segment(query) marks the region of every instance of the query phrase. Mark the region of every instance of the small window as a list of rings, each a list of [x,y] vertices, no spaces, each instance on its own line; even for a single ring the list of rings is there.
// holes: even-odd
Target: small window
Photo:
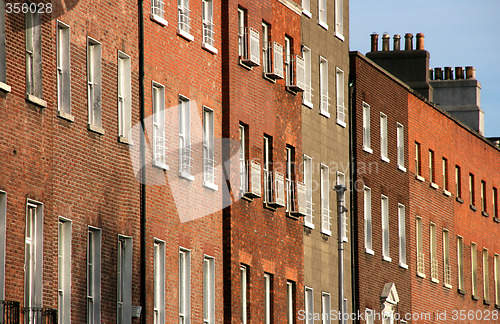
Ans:
[[[162,0],[151,0],[151,19],[159,23],[164,26],[168,26],[168,22],[164,19],[164,1]]]
[[[416,243],[417,265],[417,275],[425,278],[425,256],[423,250],[423,237],[422,220],[421,218],[417,216],[416,221]]]
[[[286,86],[290,86],[292,85],[294,80],[293,73],[293,66],[292,62],[293,52],[293,43],[292,39],[288,36],[285,36],[285,76]]]
[[[374,311],[368,308],[365,311],[366,324],[374,324]]]
[[[329,204],[329,192],[330,188],[329,183],[329,168],[326,164],[321,164],[320,168],[321,183],[320,187],[321,209],[321,233],[327,235],[331,235],[331,230],[330,228],[331,224]]]
[[[371,148],[370,129],[370,107],[367,103],[363,102],[363,132],[363,149],[368,152],[370,153],[372,152]]]
[[[128,324],[132,324],[132,298],[131,300],[132,292],[132,238],[129,237],[119,236],[118,241],[117,266],[117,319],[118,323]]]
[[[442,170],[443,184],[443,188],[446,192],[447,191],[449,190],[448,171],[448,161],[447,159],[443,157],[442,160]]]
[[[101,133],[103,133],[101,111],[102,107],[101,94],[102,85],[101,80],[101,44],[90,38],[88,38],[87,47],[87,74],[88,108],[88,123],[91,127],[91,129]]]
[[[313,205],[312,201],[313,189],[313,182],[312,177],[313,171],[312,158],[306,155],[305,154],[303,159],[304,165],[304,181],[306,188],[306,215],[304,219],[304,225],[310,228],[314,229],[313,218]]]
[[[365,252],[370,253],[368,254],[373,254],[372,241],[372,221],[371,198],[371,190],[368,186],[364,186],[364,226],[365,234],[364,232],[365,248]]]
[[[325,0],[318,0],[318,24],[323,27],[323,28],[328,29],[327,18],[327,1]]]
[[[472,277],[471,275],[472,281],[472,296],[478,297],[477,296],[477,248],[476,244],[472,242],[471,245],[471,261]]]
[[[214,44],[214,35],[215,35],[213,19],[213,0],[202,0],[202,13],[203,35],[203,41],[202,39],[203,44],[208,45],[213,48]]]
[[[338,124],[343,127],[346,127],[346,117],[347,113],[345,105],[344,94],[345,90],[344,79],[344,73],[341,69],[337,68],[336,71],[336,92],[337,124]]]
[[[310,17],[311,16],[310,9],[311,11],[310,6],[310,0],[302,0],[302,4],[303,12],[306,16]]]
[[[6,44],[5,21],[5,9],[4,9],[0,11],[0,82],[4,83],[5,84],[7,82],[6,77]],[[2,8],[5,8],[5,2],[4,0],[0,0],[0,6],[2,6]]]
[[[287,144],[286,149],[286,198],[287,196],[286,211],[291,213],[295,199],[294,183],[295,177],[295,172],[294,168],[295,164],[295,148]]]
[[[380,141],[381,155],[381,159],[386,162],[389,162],[388,153],[388,143],[387,122],[387,117],[384,113],[380,113]]]
[[[493,187],[492,193],[493,191],[492,204],[492,210],[494,217],[495,217],[499,218],[498,203],[498,192],[497,188]]]
[[[490,284],[489,279],[489,263],[488,250],[485,248],[483,248],[483,285],[484,301],[488,303],[489,303],[490,298],[489,293],[489,288]]]
[[[70,323],[71,315],[71,240],[72,242],[71,223],[69,220],[63,218],[59,218],[58,227],[58,315],[59,323]],[[2,296],[2,290],[0,290],[0,296]]]
[[[496,254],[495,253],[494,262],[494,282],[495,290],[495,304],[500,307],[500,255]]]
[[[0,297],[4,298],[5,288],[5,266],[6,244],[6,240],[7,206],[7,195],[4,191],[0,191],[0,248],[0,278],[2,278],[0,281]]]
[[[311,85],[312,81],[311,68],[311,51],[308,47],[303,45],[302,48],[302,56],[304,60],[305,86],[305,88],[303,92],[303,104],[309,108],[313,108],[312,99],[312,89]]]
[[[247,298],[248,294],[248,285],[249,281],[248,270],[248,266],[244,265],[240,265],[240,291],[241,323],[243,324],[247,324],[248,322],[248,302]]]
[[[470,204],[471,206],[475,206],[475,183],[474,174],[470,173],[469,174],[469,190]]]
[[[87,323],[96,324],[101,323],[101,306],[100,308],[101,300],[101,234],[101,230],[95,228],[89,227],[88,231],[87,252]]]
[[[335,0],[335,35],[342,40],[344,40],[343,31],[343,27],[344,23],[343,18],[343,0]]]
[[[36,307],[42,304],[42,294],[43,280],[42,276],[43,272],[42,268],[43,264],[43,205],[39,203],[27,200],[27,210],[25,228],[25,255],[24,278],[24,285],[25,307]],[[34,313],[30,313],[29,317],[33,319]]]
[[[481,197],[481,210],[483,213],[487,213],[487,206],[486,187],[486,183],[483,179],[481,182],[481,193],[480,191]]]
[[[273,141],[272,137],[268,135],[264,135],[263,140],[264,140],[263,145],[263,155],[264,187],[264,194],[263,198],[265,203],[270,203],[273,199],[273,179],[272,175],[273,161]]]
[[[69,115],[71,112],[71,90],[70,57],[70,27],[58,21],[57,24],[57,72],[58,108],[59,112]]]
[[[389,230],[389,208],[388,197],[387,197],[383,195],[381,197],[381,204],[382,226],[382,245],[383,259],[387,261],[391,261],[390,254]]]
[[[179,324],[189,324],[191,321],[191,303],[190,305],[191,293],[190,287],[191,283],[191,252],[188,250],[180,247],[179,252]]]
[[[203,304],[204,324],[215,324],[215,258],[208,256],[204,256],[203,265],[204,272],[203,277],[203,297],[204,301]]]
[[[329,293],[323,292],[322,293],[322,314],[321,316],[322,320],[322,324],[331,324],[331,297]]]
[[[177,32],[182,36],[189,40],[193,40],[194,38],[190,33],[190,27],[191,29],[190,22],[191,18],[190,17],[190,13],[189,0],[178,0],[178,27]]]
[[[165,103],[164,86],[158,83],[153,82],[152,86],[153,120],[153,165],[168,171],[169,168],[166,163],[166,149],[165,126]]]
[[[438,277],[438,266],[437,251],[436,230],[436,225],[432,223],[430,225],[430,253],[431,275],[431,280],[434,282],[439,282]]]
[[[399,243],[399,262],[400,266],[405,267],[407,267],[406,260],[406,227],[405,222],[406,224],[405,215],[405,206],[401,204],[398,204],[398,221]]]
[[[118,96],[117,100],[118,108],[118,133],[119,137],[124,138],[128,138],[129,133],[131,128],[131,109],[132,105],[131,90],[131,60],[129,56],[119,51],[118,54]]]
[[[25,37],[26,59],[26,93],[37,98],[42,99],[42,69],[41,28],[41,16],[39,12],[33,13],[29,11],[25,15]]]
[[[443,230],[443,265],[444,285],[447,287],[451,287],[451,270],[449,252],[449,234],[448,230],[444,229]]]
[[[179,176],[189,180],[193,180],[194,178],[191,174],[192,148],[191,150],[191,121],[190,123],[191,109],[190,100],[183,96],[179,96]]]
[[[405,156],[404,152],[405,148],[404,145],[405,141],[404,132],[404,127],[403,125],[398,123],[397,126],[397,154],[398,168],[403,171],[406,171],[405,164]]]
[[[217,189],[215,182],[215,168],[214,145],[214,111],[204,106],[203,113],[203,159],[204,181],[204,185],[213,189]]]
[[[458,289],[462,291],[464,290],[464,250],[463,241],[462,237],[458,236],[457,237],[457,250],[458,276]]]
[[[415,143],[415,170],[417,178],[422,176],[421,161],[421,148],[420,143],[416,142]]]
[[[462,194],[462,189],[461,174],[461,170],[460,166],[456,165],[455,168],[455,180],[456,196],[457,198],[461,198]]]
[[[246,144],[247,126],[240,123],[239,128],[239,153],[240,175],[240,196],[249,191],[248,190],[248,183],[247,160],[247,146]]]
[[[294,324],[295,322],[295,296],[296,292],[295,282],[288,280],[287,281],[287,324]]]
[[[433,150],[429,150],[429,181],[432,183],[430,184],[435,183],[435,165],[434,152]]]
[[[329,105],[328,82],[328,61],[324,58],[320,56],[320,97],[321,95],[320,113],[328,117],[330,116],[329,111]]]
[[[240,58],[244,57],[247,51],[247,45],[245,39],[245,30],[247,26],[246,14],[246,10],[242,8],[238,8],[238,36],[239,54]]]
[[[306,315],[305,323],[308,324],[313,324],[314,322],[314,302],[313,289],[309,287],[305,287],[305,317]]]
[[[154,324],[165,324],[165,271],[164,273],[165,265],[165,242],[155,239],[154,246],[154,298]]]
[[[273,283],[273,277],[270,273],[266,273],[264,274],[264,278],[265,306],[265,324],[270,324],[272,323],[273,311],[272,303]]]
[[[262,61],[263,75],[266,76],[266,74],[271,73],[272,69],[271,70],[273,60],[272,57],[272,51],[269,50],[270,46],[272,47],[272,45],[270,45],[270,25],[267,23],[263,21],[262,24]]]

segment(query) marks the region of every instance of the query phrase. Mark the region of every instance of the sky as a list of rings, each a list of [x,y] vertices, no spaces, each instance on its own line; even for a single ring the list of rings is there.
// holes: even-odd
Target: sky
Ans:
[[[349,4],[350,26],[350,50],[365,54],[370,51],[370,34],[374,32],[379,33],[379,51],[381,47],[381,36],[385,33],[391,34],[391,50],[393,34],[400,34],[402,38],[402,44],[404,48],[404,33],[412,33],[415,37],[416,33],[425,33],[425,49],[430,52],[430,67],[461,66],[474,66],[476,70],[476,78],[481,84],[481,107],[485,114],[485,137],[500,137],[500,26],[499,22],[500,8],[500,0],[351,0]]]

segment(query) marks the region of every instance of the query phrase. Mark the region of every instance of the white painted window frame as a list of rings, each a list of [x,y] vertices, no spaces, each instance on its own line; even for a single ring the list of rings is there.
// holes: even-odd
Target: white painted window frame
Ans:
[[[58,315],[59,323],[71,323],[71,267],[72,259],[71,261],[72,247],[72,221],[63,217],[59,217],[58,224]]]
[[[191,324],[191,250],[181,247],[179,249],[179,324]]]
[[[154,240],[153,261],[154,271],[153,286],[154,286],[153,290],[154,294],[153,299],[153,318],[154,324],[165,324],[165,242],[156,238]]]
[[[389,225],[390,227],[389,218],[389,200],[387,196],[381,194],[381,201],[382,233],[382,260],[390,262],[393,260],[390,258],[390,230]]]

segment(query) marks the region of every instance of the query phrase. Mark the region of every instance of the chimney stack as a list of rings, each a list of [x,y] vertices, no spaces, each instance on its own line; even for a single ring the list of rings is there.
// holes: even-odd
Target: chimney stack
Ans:
[[[466,66],[466,78],[469,79],[476,79],[476,75],[475,75],[476,73],[474,72],[476,72],[474,67],[470,66]]]
[[[453,73],[452,73],[453,71],[451,67],[447,67],[443,68],[445,69],[445,80],[453,80]]]
[[[455,79],[459,80],[460,79],[464,79],[464,72],[463,67],[455,67]]]
[[[434,75],[433,77],[434,73],[434,70],[431,68],[429,68],[429,80],[434,80]]]
[[[413,50],[413,43],[412,38],[413,40],[413,35],[410,33],[406,33],[405,36],[405,50]]]
[[[438,67],[437,66],[434,70],[435,72],[435,76],[434,80],[443,80],[443,73],[442,68]]]
[[[377,52],[378,50],[378,36],[380,36],[376,33],[373,33],[369,36],[371,36],[371,52]]]
[[[390,38],[389,34],[385,33],[384,33],[382,37],[382,51],[389,51],[389,42]]]
[[[424,34],[422,33],[417,33],[416,38],[417,36],[416,45],[416,50],[424,50]]]
[[[396,51],[400,51],[400,40],[401,38],[399,34],[395,34],[393,39],[394,41],[393,50]]]

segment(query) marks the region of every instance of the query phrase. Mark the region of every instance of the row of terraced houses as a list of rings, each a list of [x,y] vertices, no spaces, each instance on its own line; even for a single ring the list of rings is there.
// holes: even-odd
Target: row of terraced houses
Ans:
[[[484,114],[480,105],[480,86],[472,66],[430,69],[423,34],[398,36],[383,35],[380,49],[378,34],[371,34],[371,51],[365,55],[349,49],[349,0],[179,0],[29,2],[16,3],[0,1],[0,323],[156,323],[266,323],[432,323],[500,321],[500,227],[498,199],[500,160],[499,138],[484,138]]]

